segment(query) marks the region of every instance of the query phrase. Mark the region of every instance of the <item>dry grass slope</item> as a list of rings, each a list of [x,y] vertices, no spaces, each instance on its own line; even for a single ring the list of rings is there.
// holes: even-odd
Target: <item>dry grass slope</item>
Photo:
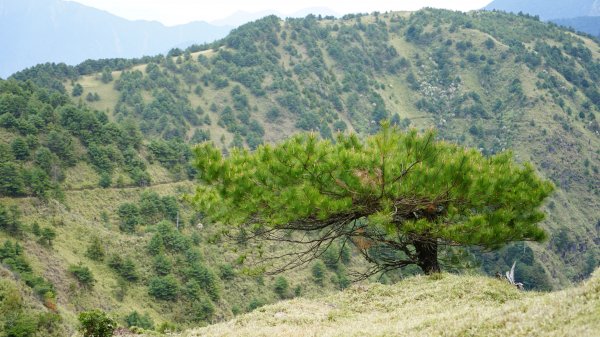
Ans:
[[[238,317],[231,321],[183,333],[180,337],[205,336],[600,336],[600,270],[597,270],[591,279],[576,287],[552,293],[521,292],[503,281],[479,276],[459,276],[448,274],[436,275],[432,277],[414,277],[392,286],[375,284],[354,286],[343,292],[319,299],[296,299],[260,308],[254,312]]]

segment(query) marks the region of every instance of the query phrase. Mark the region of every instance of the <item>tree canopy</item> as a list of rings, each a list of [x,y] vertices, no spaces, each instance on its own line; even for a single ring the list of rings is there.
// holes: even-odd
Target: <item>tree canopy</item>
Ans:
[[[438,249],[450,246],[478,246],[494,250],[511,241],[543,241],[546,232],[537,225],[545,217],[539,207],[553,189],[553,184],[538,177],[530,164],[516,164],[510,151],[487,157],[477,151],[436,139],[434,130],[420,134],[414,130],[404,132],[384,124],[379,132],[362,140],[354,134],[340,134],[335,142],[319,138],[314,134],[299,134],[277,145],[263,145],[253,152],[235,148],[227,158],[212,143],[204,143],[194,148],[201,182],[194,197],[197,207],[211,219],[241,227],[248,237],[287,242],[298,245],[298,249],[280,256],[266,257],[276,272],[295,267],[317,258],[335,241],[354,245],[373,267],[364,276],[416,264],[426,273],[439,271]]]

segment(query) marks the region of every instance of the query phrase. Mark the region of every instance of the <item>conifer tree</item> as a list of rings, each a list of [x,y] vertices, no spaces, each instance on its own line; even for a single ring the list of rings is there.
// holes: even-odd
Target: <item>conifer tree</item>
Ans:
[[[86,251],[85,255],[89,258],[95,261],[103,261],[103,260],[105,256],[105,251],[103,245],[101,241],[98,237],[94,236],[91,241],[91,242]]]
[[[405,133],[384,123],[378,133],[361,140],[355,135],[339,135],[335,142],[320,139],[314,134],[297,135],[277,145],[263,145],[253,152],[235,148],[226,159],[217,147],[207,142],[195,147],[197,165],[201,182],[194,199],[198,208],[213,220],[241,227],[253,237],[296,244],[298,248],[294,252],[266,258],[272,273],[302,265],[320,257],[335,240],[342,245],[353,244],[373,267],[361,274],[366,276],[415,264],[426,273],[439,272],[438,251],[451,246],[478,246],[494,250],[512,241],[542,241],[547,235],[538,225],[545,215],[538,209],[553,189],[552,183],[539,178],[531,164],[516,164],[510,151],[487,157],[477,151],[435,139],[435,134],[432,130],[419,135],[414,129]],[[289,236],[290,232],[304,234]]]

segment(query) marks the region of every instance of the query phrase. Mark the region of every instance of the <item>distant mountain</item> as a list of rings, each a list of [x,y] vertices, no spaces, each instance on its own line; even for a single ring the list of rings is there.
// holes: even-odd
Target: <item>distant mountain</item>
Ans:
[[[50,62],[64,62],[68,64],[75,64],[91,58],[95,59],[120,57],[127,58],[163,53],[176,46],[186,46],[196,43],[210,42],[223,37],[230,31],[232,27],[218,26],[204,22],[197,22],[171,27],[167,27],[158,22],[144,21],[130,21],[100,10],[72,2],[57,0],[0,0],[0,45],[2,49],[0,56],[0,77],[5,78],[16,71],[39,63]]]
[[[515,13],[521,12],[539,16],[543,20],[570,18],[586,16],[600,16],[600,0],[572,0],[568,1],[560,0],[495,0],[484,8],[487,10],[500,10]]]
[[[564,19],[555,19],[551,21],[560,25],[571,27],[577,31],[584,32],[597,37],[600,38],[600,16],[589,16],[585,17],[579,17]]]

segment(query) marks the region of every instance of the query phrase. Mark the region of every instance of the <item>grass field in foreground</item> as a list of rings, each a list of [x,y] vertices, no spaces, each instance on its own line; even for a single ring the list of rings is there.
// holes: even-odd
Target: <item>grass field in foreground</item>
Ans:
[[[240,316],[230,321],[182,333],[181,337],[204,336],[600,336],[600,270],[596,270],[592,278],[578,286],[561,291],[549,293],[525,292],[518,290],[504,281],[480,276],[460,276],[448,274],[441,274],[428,277],[417,276],[393,285],[356,285],[342,292],[319,299],[299,298],[260,308],[251,313]]]

